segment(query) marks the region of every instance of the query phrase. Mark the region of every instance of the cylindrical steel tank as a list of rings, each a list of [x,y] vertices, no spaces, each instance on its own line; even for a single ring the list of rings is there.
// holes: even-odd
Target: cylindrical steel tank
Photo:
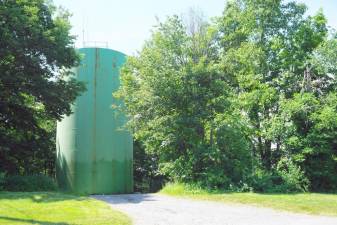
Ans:
[[[118,105],[123,103],[113,98],[112,93],[118,89],[120,84],[119,72],[126,58],[124,54],[110,49],[98,48],[83,48],[78,50],[82,56],[80,66],[74,70],[76,79],[85,82],[87,90],[82,95],[78,97],[73,105],[73,114],[64,117],[63,120],[57,123],[56,148],[57,159],[56,174],[59,185],[63,190],[72,191],[77,193],[96,194],[129,193],[133,191],[133,150],[132,137],[129,131],[125,128],[126,116],[113,105]]]

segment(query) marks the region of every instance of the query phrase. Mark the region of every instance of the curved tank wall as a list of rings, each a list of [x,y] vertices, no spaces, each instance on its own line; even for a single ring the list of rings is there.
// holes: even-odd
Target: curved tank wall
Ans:
[[[77,98],[73,106],[73,114],[65,117],[57,125],[56,145],[57,151],[57,159],[56,174],[58,183],[63,190],[72,191],[79,193],[96,194],[125,193],[129,193],[133,191],[133,177],[132,170],[133,151],[132,136],[125,128],[126,116],[111,105],[123,104],[121,102],[113,98],[112,93],[118,89],[120,84],[119,73],[121,67],[125,61],[125,55],[119,52],[113,50],[100,48],[84,48],[78,50],[82,57],[80,66],[74,70],[74,75],[77,79],[86,83],[87,91]]]

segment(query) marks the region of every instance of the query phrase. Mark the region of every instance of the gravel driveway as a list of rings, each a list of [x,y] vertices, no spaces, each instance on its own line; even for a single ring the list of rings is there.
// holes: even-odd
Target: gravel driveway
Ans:
[[[132,194],[128,195],[97,195],[92,197],[109,203],[114,208],[126,213],[133,219],[134,225],[337,225],[337,217],[314,216],[284,212],[279,212],[271,209],[242,205],[236,205],[206,201],[198,201],[165,196],[158,194]]]

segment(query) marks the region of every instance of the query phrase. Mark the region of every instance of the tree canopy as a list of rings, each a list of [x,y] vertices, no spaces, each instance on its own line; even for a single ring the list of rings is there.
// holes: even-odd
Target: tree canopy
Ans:
[[[71,113],[70,105],[84,88],[82,84],[71,78],[70,73],[67,69],[78,64],[79,58],[74,48],[74,37],[69,34],[71,27],[68,20],[70,15],[66,10],[56,9],[53,5],[42,0],[0,0],[0,7],[0,129],[0,169],[10,173],[26,173],[41,172],[42,168],[53,170],[54,160],[54,136],[55,120],[61,119],[62,115]]]
[[[176,16],[169,17],[165,22],[159,23],[138,55],[129,57],[122,73],[122,86],[116,96],[124,99],[126,112],[131,116],[130,125],[134,131],[136,140],[142,143],[147,153],[158,157],[158,173],[166,175],[170,179],[199,183],[213,188],[252,189],[258,191],[279,191],[336,190],[337,186],[337,135],[336,79],[337,43],[336,34],[329,30],[323,12],[319,11],[313,16],[305,16],[306,6],[299,3],[270,0],[240,0],[227,2],[223,15],[209,23],[197,16],[188,21]]]

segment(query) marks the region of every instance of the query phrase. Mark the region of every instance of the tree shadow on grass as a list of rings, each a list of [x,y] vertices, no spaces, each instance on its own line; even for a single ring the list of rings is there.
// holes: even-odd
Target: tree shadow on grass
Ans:
[[[57,202],[62,201],[73,200],[80,201],[87,200],[87,198],[83,196],[75,195],[66,193],[58,192],[0,192],[0,201],[3,200],[18,200],[23,199],[21,200],[29,199],[33,201],[33,202],[40,203]]]
[[[34,224],[52,225],[69,225],[69,223],[61,222],[53,222],[43,221],[31,219],[25,219],[9,217],[4,216],[0,216],[1,221],[2,220],[6,220],[14,222],[18,222]]]
[[[31,196],[32,201],[39,203],[43,203],[54,202],[71,200],[74,201],[83,201],[88,199],[87,197],[74,195],[62,193],[38,193],[36,194]]]

